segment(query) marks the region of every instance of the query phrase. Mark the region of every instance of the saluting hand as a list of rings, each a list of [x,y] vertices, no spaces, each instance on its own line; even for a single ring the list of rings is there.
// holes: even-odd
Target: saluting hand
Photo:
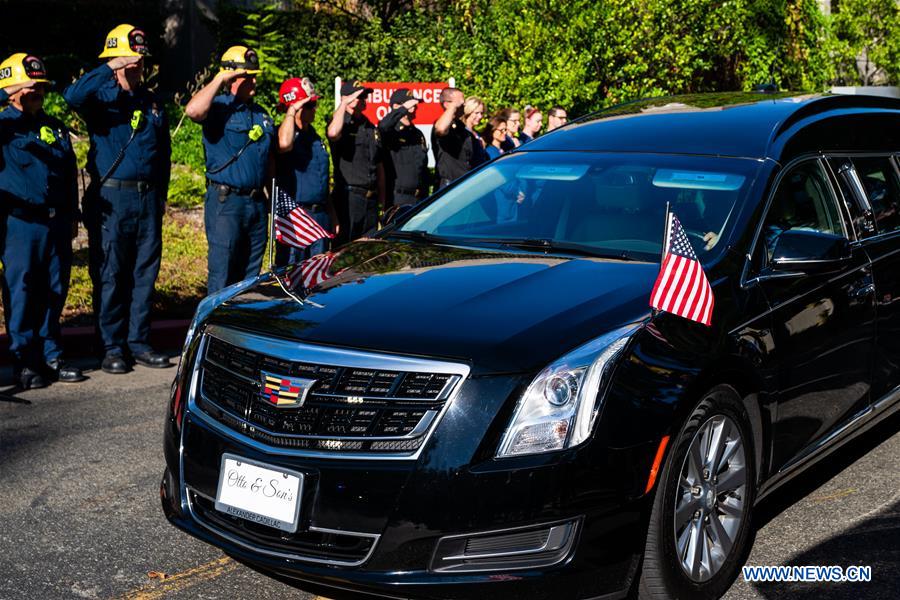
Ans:
[[[306,97],[291,104],[288,109],[288,114],[293,115],[300,111],[304,105],[310,101],[310,97]]]
[[[418,104],[419,100],[415,98],[412,98],[404,102],[402,106],[408,110],[408,111],[411,110]]]
[[[247,75],[247,69],[235,69],[233,70],[227,70],[219,72],[217,76],[222,83],[229,83],[235,79]]]
[[[142,60],[142,56],[123,56],[111,59],[107,64],[113,71],[116,71],[137,63]]]
[[[349,95],[342,97],[341,104],[343,104],[345,108],[353,101],[359,98],[361,94],[365,93],[365,89],[361,89]]]
[[[7,94],[11,97],[16,93],[24,89],[31,88],[36,85],[36,81],[28,81],[26,82],[9,86],[6,89]]]

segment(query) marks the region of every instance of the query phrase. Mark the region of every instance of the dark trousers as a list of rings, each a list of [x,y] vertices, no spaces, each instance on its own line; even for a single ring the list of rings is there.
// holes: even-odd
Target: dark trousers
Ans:
[[[221,195],[218,187],[209,186],[207,190],[204,216],[206,235],[209,247],[208,256],[208,293],[212,294],[227,286],[259,274],[268,238],[268,213],[267,204],[261,196],[257,197],[233,194]]]
[[[331,240],[323,238],[304,248],[300,248],[277,242],[272,242],[276,244],[275,253],[275,266],[283,266],[291,264],[297,264],[313,256],[326,252],[330,246]],[[323,211],[315,212],[307,211],[311,218],[328,231],[332,230],[331,219],[327,211]]]
[[[59,358],[61,354],[59,322],[69,287],[72,257],[71,234],[71,218],[59,217],[36,222],[9,216],[4,218],[2,261],[4,267],[0,279],[7,331],[10,338],[10,348],[16,369],[26,367],[39,369],[44,362]]]
[[[84,217],[89,236],[90,256],[90,271],[94,292],[93,296],[95,317],[106,354],[143,353],[151,350],[149,342],[152,299],[160,267],[162,246],[161,231],[165,203],[157,189],[151,187],[131,188],[116,188],[104,186],[88,195]]]
[[[377,229],[378,223],[378,201],[375,195],[362,189],[353,187],[335,190],[334,204],[340,226],[340,230],[335,240],[335,245],[340,246],[359,238],[369,232]]]

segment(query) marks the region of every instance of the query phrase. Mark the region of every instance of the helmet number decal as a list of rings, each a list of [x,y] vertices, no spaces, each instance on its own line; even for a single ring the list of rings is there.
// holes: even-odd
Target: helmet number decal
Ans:
[[[5,67],[1,69],[0,70],[0,79],[7,79],[11,77],[12,75],[12,71],[11,67]]]
[[[106,46],[108,48],[117,48],[118,42],[117,38],[113,37],[111,37],[107,39]]]

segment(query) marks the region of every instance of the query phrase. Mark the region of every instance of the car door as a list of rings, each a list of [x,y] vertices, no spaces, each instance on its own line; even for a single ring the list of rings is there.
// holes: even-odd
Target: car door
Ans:
[[[851,205],[858,211],[857,220],[864,220],[864,226],[856,229],[860,232],[861,244],[871,260],[876,291],[876,335],[871,396],[874,402],[888,398],[900,384],[900,178],[895,161],[891,156],[873,156],[832,157],[829,161],[838,178],[843,193],[853,201]]]
[[[803,161],[787,168],[777,185],[756,241],[755,251],[762,255],[758,281],[770,306],[778,374],[778,394],[774,424],[771,467],[776,472],[811,451],[831,433],[868,407],[875,319],[873,278],[868,257],[847,224],[845,210],[838,200],[822,160],[817,158]],[[839,240],[846,252],[839,259],[778,264],[779,239],[784,246],[790,237],[785,231],[801,232],[799,238],[808,235]]]

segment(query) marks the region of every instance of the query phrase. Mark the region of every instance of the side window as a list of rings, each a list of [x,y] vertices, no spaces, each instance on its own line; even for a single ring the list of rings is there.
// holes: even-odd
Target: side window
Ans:
[[[792,169],[780,182],[765,220],[760,241],[764,242],[768,259],[771,260],[778,239],[784,231],[793,230],[817,231],[844,236],[844,232],[838,208],[826,175],[818,161],[810,161],[801,164]]]
[[[897,180],[897,175],[888,157],[860,157],[851,159],[855,169],[865,191],[875,219],[878,233],[885,233],[900,230],[900,185]]]

